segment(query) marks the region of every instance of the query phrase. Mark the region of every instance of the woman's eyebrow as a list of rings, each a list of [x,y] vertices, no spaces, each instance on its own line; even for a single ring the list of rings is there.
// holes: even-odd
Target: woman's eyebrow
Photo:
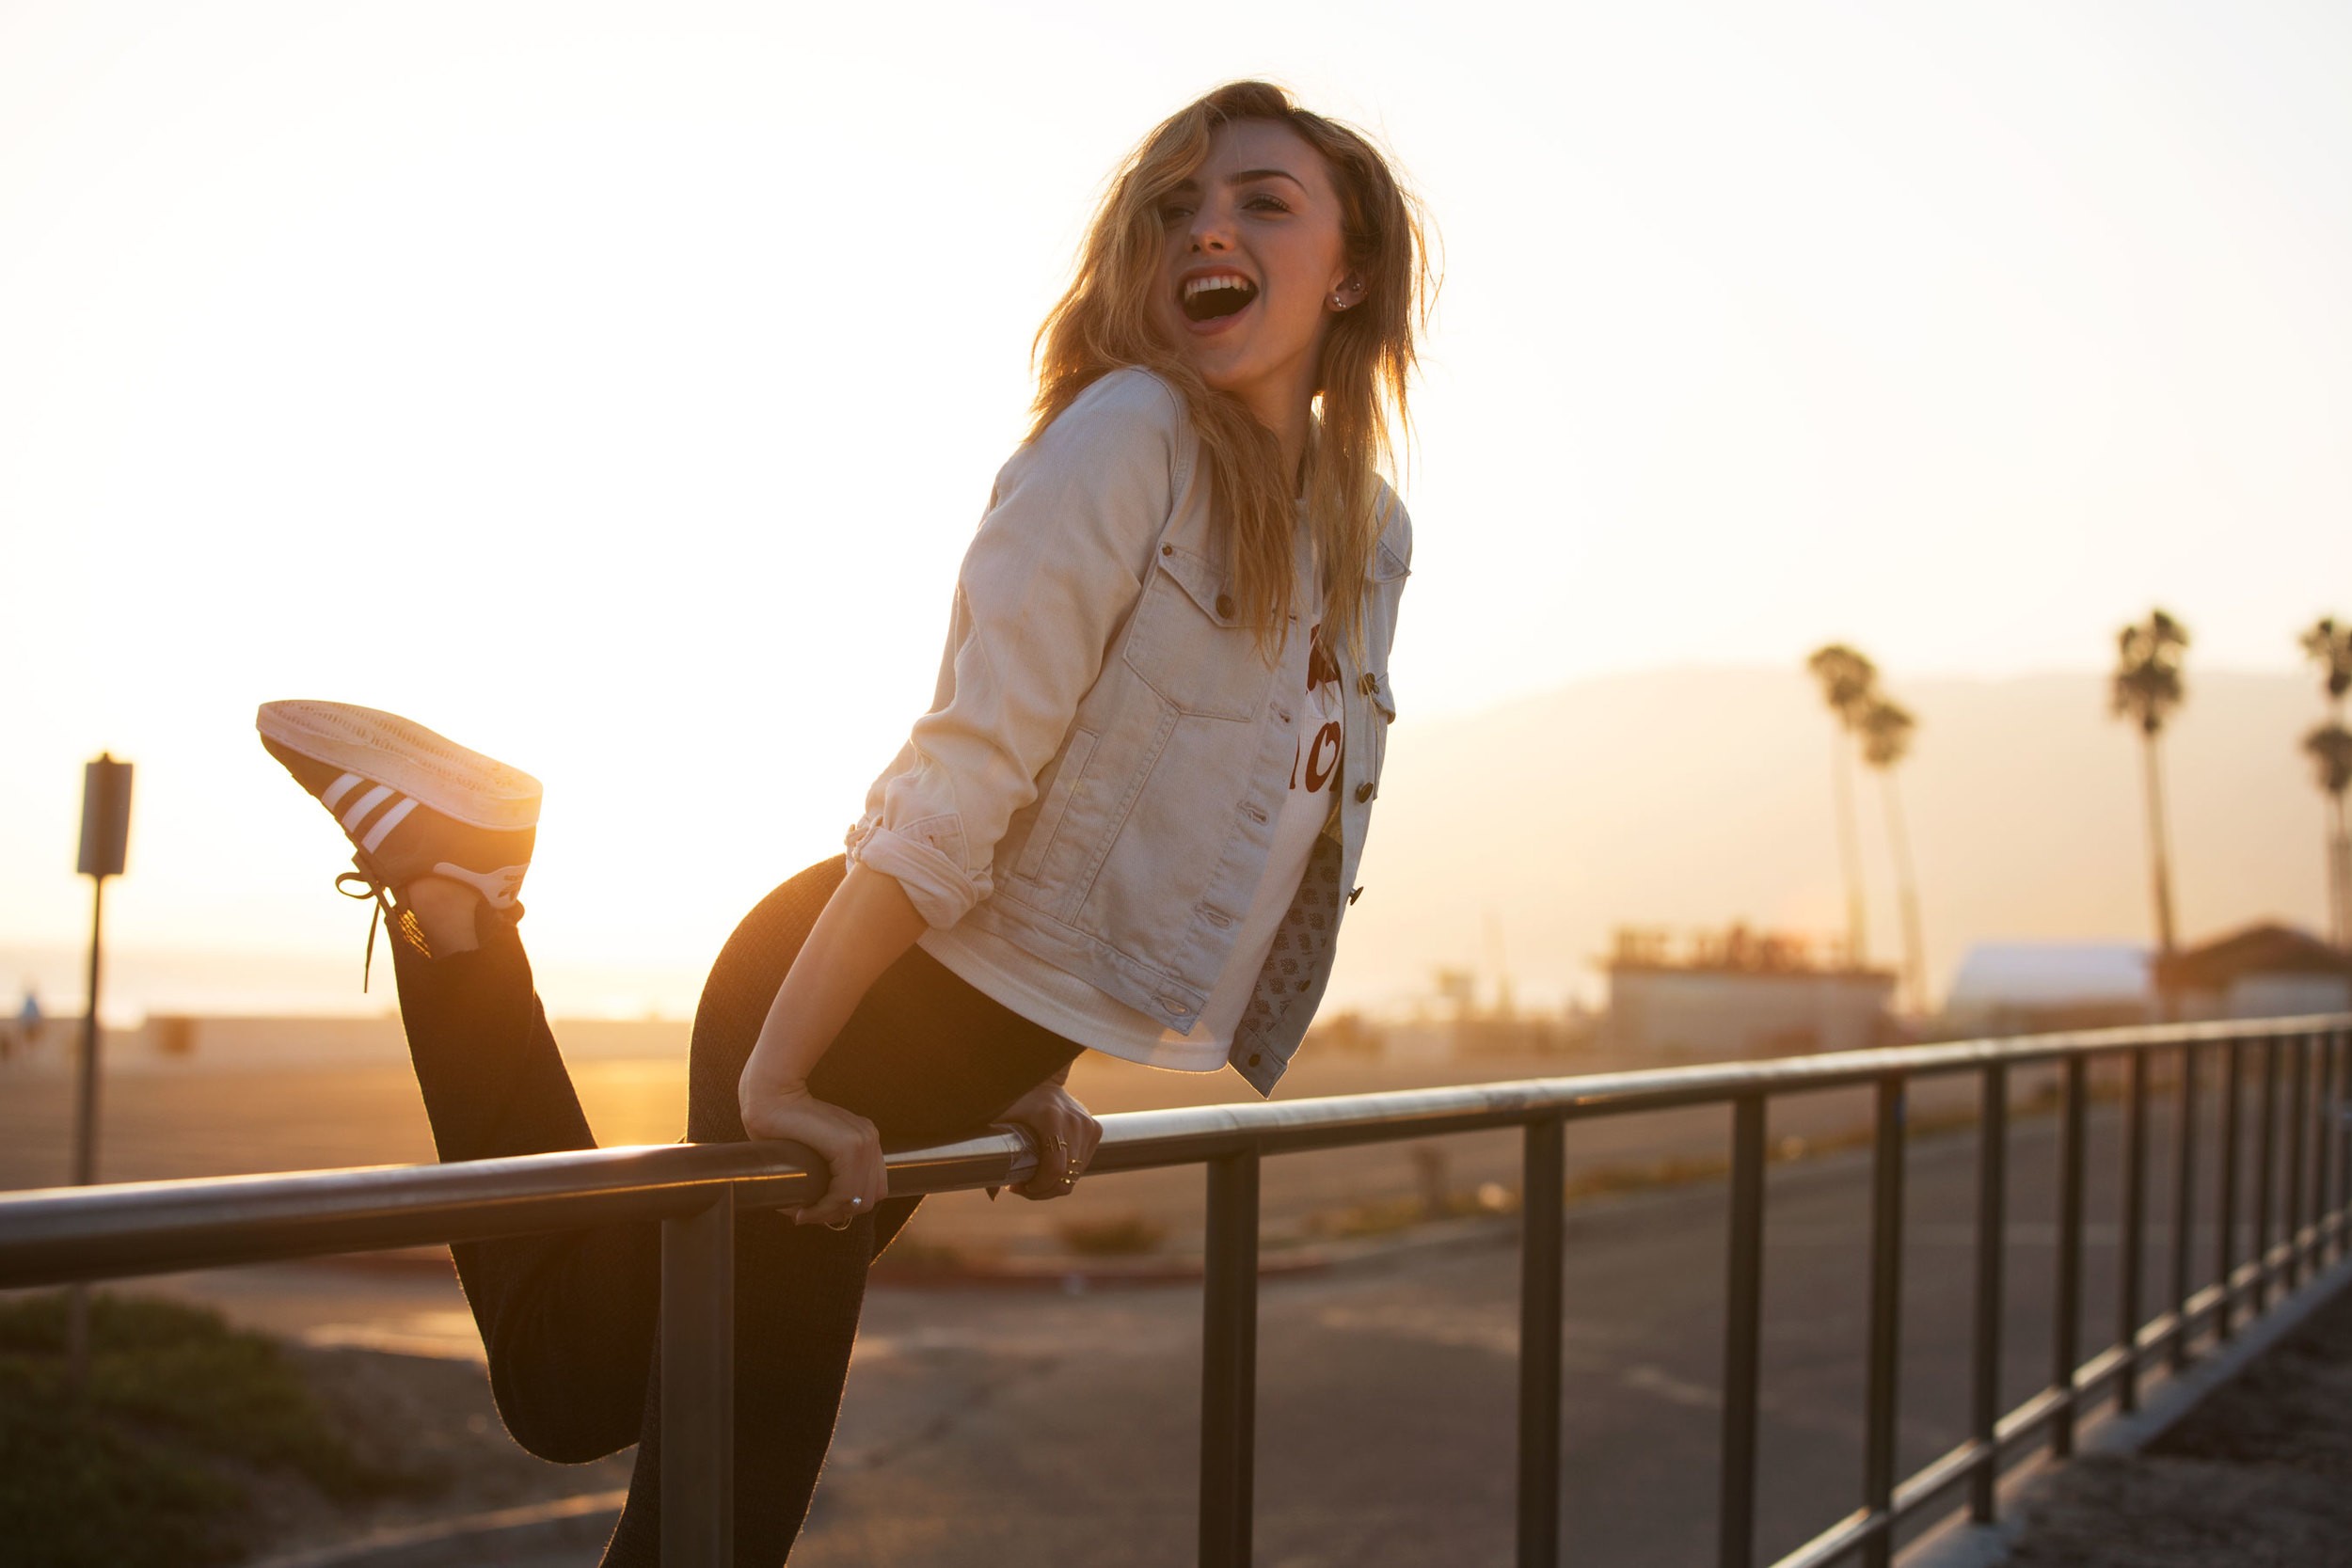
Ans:
[[[1280,178],[1288,181],[1304,192],[1308,189],[1296,176],[1284,169],[1269,167],[1241,171],[1226,178],[1226,184],[1239,185],[1264,178]],[[1200,187],[1196,180],[1187,177],[1170,188],[1170,194],[1198,194]]]

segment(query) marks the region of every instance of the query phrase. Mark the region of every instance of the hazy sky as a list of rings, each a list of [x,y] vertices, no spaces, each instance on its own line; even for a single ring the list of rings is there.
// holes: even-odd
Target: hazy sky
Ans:
[[[1224,77],[1269,73],[1386,138],[1425,196],[1445,243],[1445,278],[1406,488],[1419,547],[1395,661],[1403,725],[1597,673],[1684,663],[1790,664],[1830,636],[1858,641],[1896,677],[2100,666],[2114,625],[2160,601],[2188,621],[2206,667],[2287,669],[2296,628],[2352,592],[2352,10],[2337,4],[1260,5],[1208,14],[1073,5],[0,3],[0,945],[72,944],[87,916],[71,862],[82,761],[107,746],[141,766],[133,869],[111,906],[125,942],[356,952],[362,918],[326,891],[341,841],[251,739],[257,701],[309,694],[393,706],[539,773],[550,785],[532,928],[541,950],[693,977],[739,911],[779,877],[829,851],[930,690],[956,560],[1025,418],[1027,348],[1105,172],[1154,119]],[[675,1005],[677,982],[616,978],[558,1001]]]

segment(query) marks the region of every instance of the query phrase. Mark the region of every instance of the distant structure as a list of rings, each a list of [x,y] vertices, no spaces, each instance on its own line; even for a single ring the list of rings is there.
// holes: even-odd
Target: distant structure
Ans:
[[[2154,1020],[2153,951],[2148,943],[2121,942],[2021,942],[1977,944],[1964,954],[1946,1000],[1945,1018],[1947,1029],[1963,1035],[2010,1035],[2136,1024]]]
[[[1946,1023],[1952,1032],[1989,1035],[2032,1033],[2135,1024],[2161,1019],[2160,988],[2170,995],[2173,1017],[2184,1022],[2266,1018],[2352,1011],[2352,954],[2292,927],[2264,922],[2162,958],[2149,943],[2061,942],[1981,944],[1969,950],[1959,967],[1947,1006]]]
[[[1614,934],[1614,951],[1601,963],[1609,981],[1609,1007],[1600,1034],[1604,1046],[1621,1052],[1704,1059],[1789,1054],[1864,1048],[1884,1042],[1892,1029],[1890,1008],[1898,978],[1893,972],[1850,964],[1842,952],[1783,933],[1756,932],[1737,924],[1722,931],[1697,933],[1677,944],[1672,933],[1652,928],[1620,927]]]
[[[2352,1011],[2352,954],[2306,932],[2280,924],[2259,924],[2179,952],[2156,965],[2157,979],[2174,1000],[2177,1016],[2185,1021],[2268,1018]]]

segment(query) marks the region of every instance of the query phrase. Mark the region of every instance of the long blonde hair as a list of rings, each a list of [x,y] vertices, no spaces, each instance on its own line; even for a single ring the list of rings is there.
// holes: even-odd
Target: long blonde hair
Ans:
[[[1294,608],[1295,475],[1284,473],[1277,437],[1237,398],[1209,388],[1161,328],[1153,302],[1164,279],[1161,203],[1205,161],[1215,129],[1232,121],[1266,120],[1288,126],[1324,157],[1340,200],[1346,263],[1364,285],[1363,300],[1327,322],[1315,387],[1319,408],[1305,464],[1304,498],[1319,557],[1328,569],[1324,634],[1361,651],[1360,594],[1384,521],[1377,514],[1381,467],[1393,459],[1397,436],[1407,431],[1407,382],[1416,361],[1415,341],[1436,294],[1418,203],[1364,134],[1299,107],[1284,88],[1245,80],[1222,86],[1176,113],[1152,131],[1121,164],[1090,224],[1073,282],[1043,321],[1033,345],[1038,376],[1032,439],[1100,376],[1126,365],[1149,368],[1180,390],[1190,409],[1220,513],[1237,601],[1270,656]]]

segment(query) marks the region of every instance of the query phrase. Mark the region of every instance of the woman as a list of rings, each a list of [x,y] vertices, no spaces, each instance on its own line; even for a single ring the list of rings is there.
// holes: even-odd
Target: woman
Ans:
[[[831,1433],[869,1265],[917,1202],[888,1196],[882,1145],[938,1142],[1004,1120],[1027,1127],[1044,1155],[1025,1196],[1061,1196],[1083,1172],[1100,1132],[1061,1085],[1082,1049],[1182,1070],[1233,1066],[1269,1094],[1319,1002],[1362,844],[1392,714],[1387,660],[1410,550],[1409,521],[1376,470],[1403,405],[1425,295],[1421,233],[1407,197],[1362,136],[1295,106],[1280,89],[1248,82],[1219,88],[1155,129],[1120,171],[1092,226],[1074,282],[1041,328],[1036,425],[1004,470],[961,571],[935,703],[871,788],[844,856],[801,872],[751,911],[713,965],[693,1026],[689,1139],[793,1138],[824,1156],[829,1186],[799,1212],[749,1212],[739,1220],[736,1538],[741,1561],[781,1562],[801,1525]],[[353,839],[357,880],[391,913],[402,1010],[440,1157],[453,1161],[592,1146],[533,990],[516,927],[539,801],[535,781],[398,718],[341,704],[273,703],[260,712],[262,739]],[[522,1446],[549,1459],[584,1460],[640,1443],[629,1499],[604,1560],[656,1560],[659,1457],[649,1386],[658,1281],[656,1231],[635,1224],[453,1247],[504,1419]]]

